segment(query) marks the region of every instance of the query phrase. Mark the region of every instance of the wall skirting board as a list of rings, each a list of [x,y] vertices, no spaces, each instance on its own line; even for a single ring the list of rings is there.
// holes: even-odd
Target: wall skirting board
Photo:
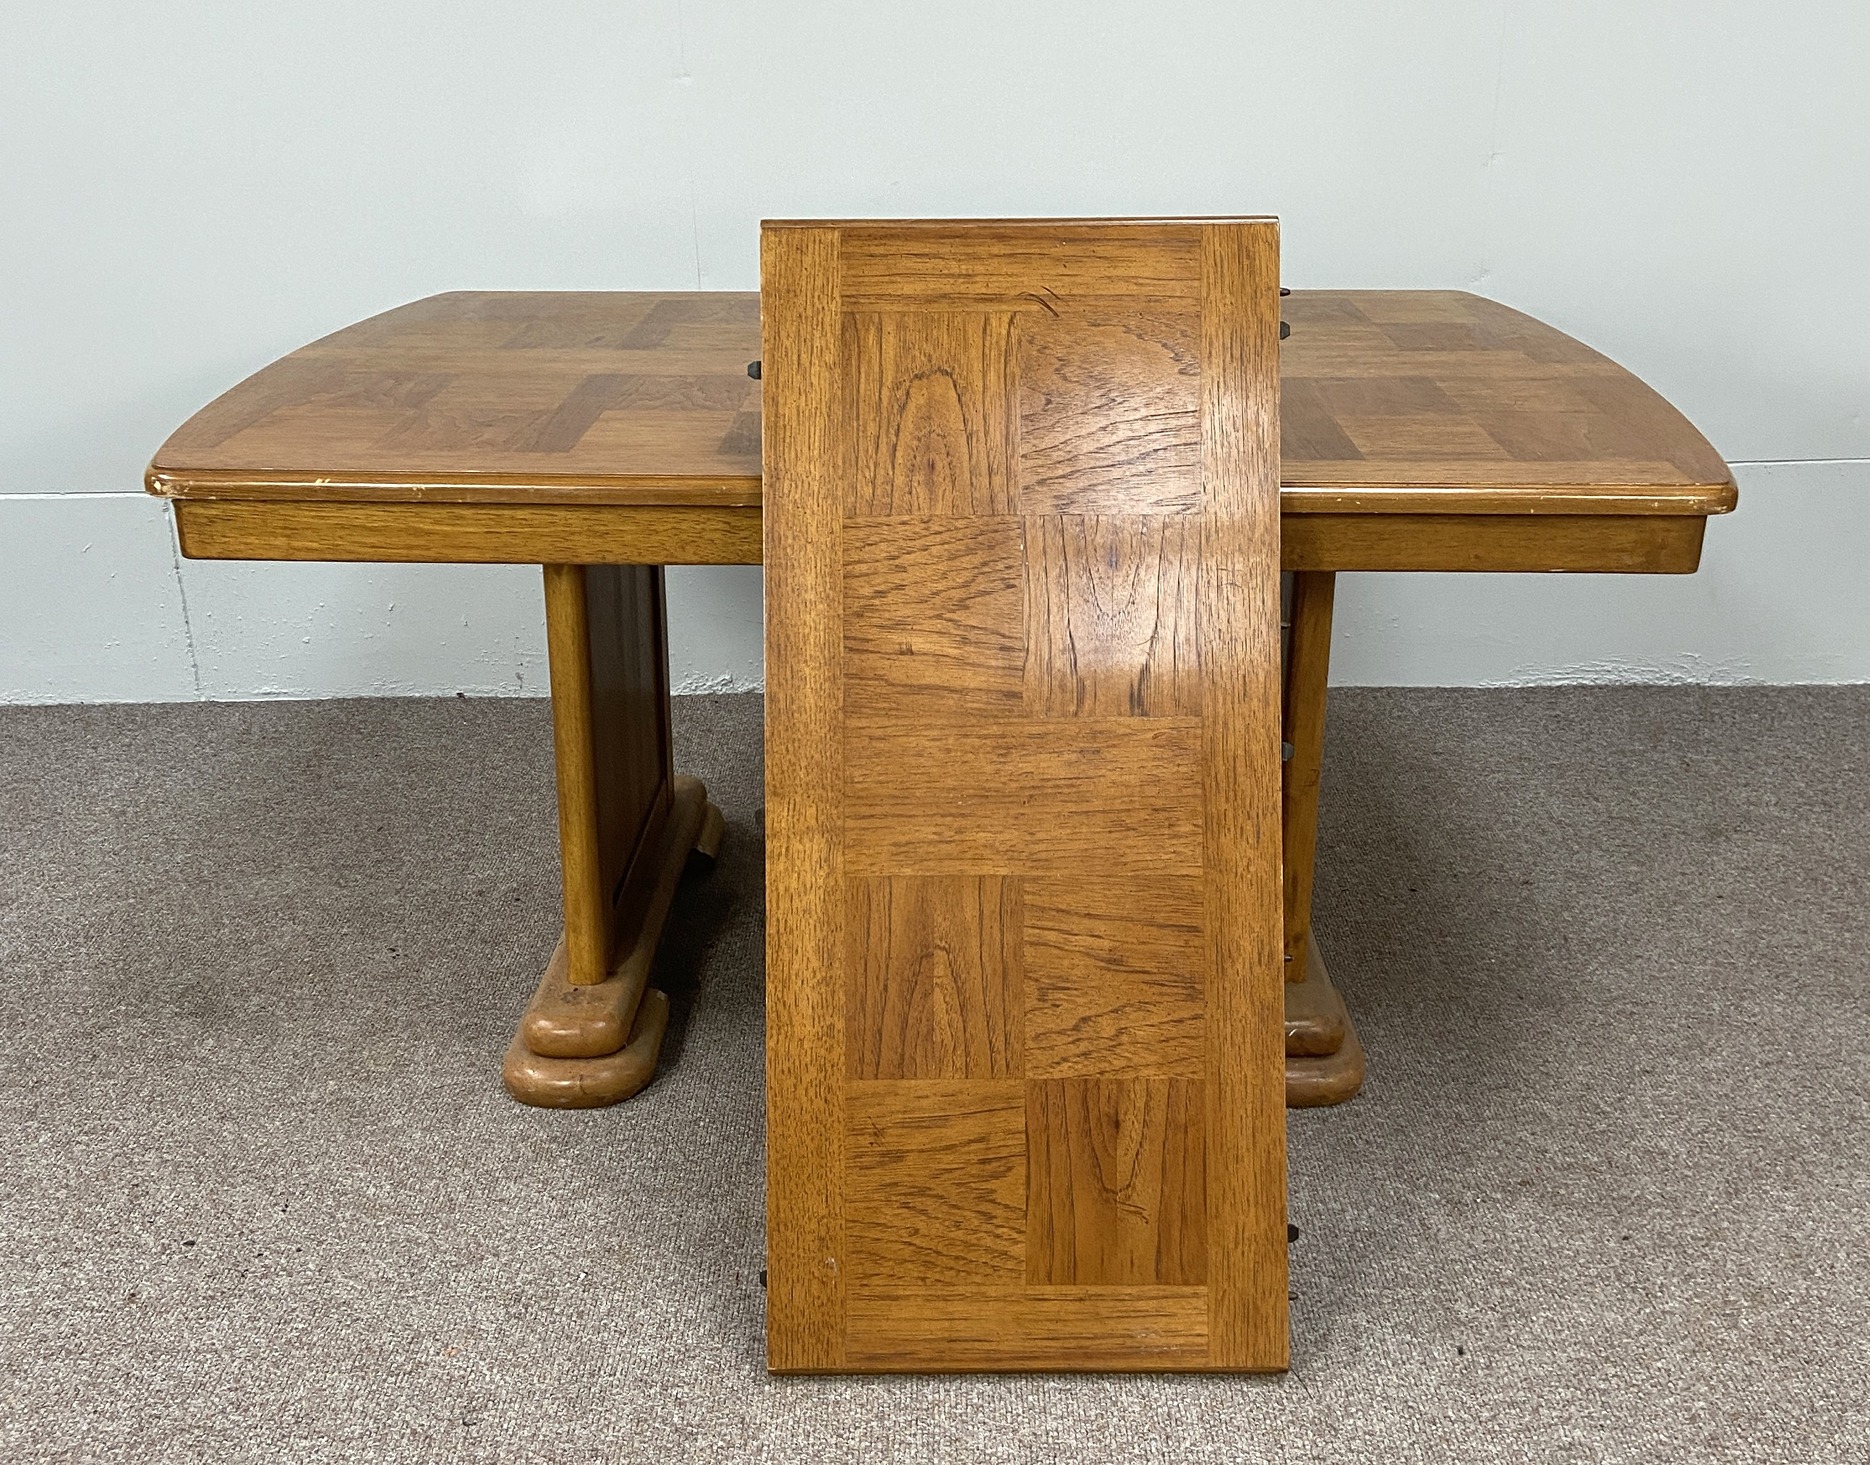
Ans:
[[[225,700],[395,695],[535,695],[547,692],[540,575],[535,567],[233,563],[181,560],[167,504],[135,492],[0,496],[0,702]],[[1607,682],[1732,684],[1870,682],[1870,607],[1861,567],[1870,561],[1870,462],[1740,464],[1741,508],[1709,523],[1702,569],[1695,577],[1350,575],[1340,579],[1333,678],[1343,685],[1477,686]],[[751,567],[673,569],[670,573],[671,674],[677,691],[747,690],[761,685],[760,571]]]

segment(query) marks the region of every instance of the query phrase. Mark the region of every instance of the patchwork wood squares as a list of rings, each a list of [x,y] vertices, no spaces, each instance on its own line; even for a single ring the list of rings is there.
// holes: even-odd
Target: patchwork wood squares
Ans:
[[[1277,226],[1263,221],[767,227],[763,250],[768,721],[769,1359],[779,1371],[1019,1368],[1281,1369],[1286,1359],[1278,530]]]
[[[712,864],[725,827],[702,787],[672,770],[662,565],[752,563],[771,553],[773,922],[772,1362],[777,1369],[1278,1367],[1284,1358],[1283,1140],[1276,1095],[1281,1036],[1287,1105],[1341,1103],[1362,1083],[1363,1048],[1322,958],[1309,916],[1335,571],[1688,572],[1697,568],[1706,518],[1734,507],[1732,474],[1701,435],[1652,388],[1581,343],[1500,303],[1449,291],[1294,291],[1272,402],[1271,225],[1246,223],[1234,269],[1201,224],[786,230],[769,265],[763,394],[761,298],[751,293],[459,292],[411,303],[308,344],[235,387],[180,427],[148,469],[188,557],[544,564],[566,926],[506,1058],[508,1088],[529,1104],[611,1104],[650,1082],[670,1011],[650,968],[679,877]],[[1269,748],[1265,483],[1283,474],[1277,556],[1293,576],[1285,676],[1283,814]],[[1250,465],[1244,481],[1216,479],[1220,459]],[[1265,935],[1283,893],[1284,943]],[[1283,821],[1283,892],[1270,848]]]

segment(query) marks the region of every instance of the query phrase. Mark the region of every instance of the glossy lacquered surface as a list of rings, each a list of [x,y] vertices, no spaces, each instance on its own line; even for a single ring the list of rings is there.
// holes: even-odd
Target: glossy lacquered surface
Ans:
[[[1261,222],[768,227],[765,236],[769,1360],[782,1370],[1281,1368],[1286,1361],[1284,972],[1281,959],[1277,226]]]
[[[760,501],[760,385],[745,370],[760,354],[756,293],[464,292],[430,297],[341,330],[267,367],[196,414],[155,454],[150,486],[170,496],[446,502],[756,504]],[[1723,512],[1734,498],[1727,466],[1682,415],[1632,374],[1567,335],[1506,306],[1463,292],[1296,291],[1281,302],[1292,335],[1282,344],[1281,474],[1286,512]]]

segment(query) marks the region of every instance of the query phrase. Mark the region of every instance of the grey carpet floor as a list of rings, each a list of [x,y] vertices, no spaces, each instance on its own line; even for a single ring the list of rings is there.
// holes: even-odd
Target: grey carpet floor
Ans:
[[[1573,689],[1333,693],[1317,921],[1371,1056],[1367,1092],[1347,1108],[1291,1116],[1294,1368],[1286,1378],[1013,1377],[774,1380],[763,1374],[759,702],[751,697],[682,700],[679,763],[707,778],[731,821],[721,869],[683,891],[660,965],[678,1007],[663,1073],[640,1098],[608,1112],[523,1110],[499,1090],[498,1058],[557,931],[548,711],[542,703],[462,700],[0,710],[0,1459],[96,1461],[1631,1461],[1861,1462],[1870,1457],[1870,690]]]

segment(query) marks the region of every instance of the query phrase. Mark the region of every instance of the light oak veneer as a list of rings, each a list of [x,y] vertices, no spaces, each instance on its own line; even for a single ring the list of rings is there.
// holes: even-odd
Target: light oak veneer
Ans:
[[[1146,1368],[1283,1369],[1287,1358],[1284,973],[1281,957],[1277,227],[1258,220],[766,226],[763,236],[767,629],[768,1344],[779,1371]]]
[[[332,334],[274,363],[197,413],[158,452],[147,476],[151,491],[175,499],[184,552],[196,557],[507,562],[733,563],[759,560],[760,384],[746,373],[760,351],[757,294],[462,292],[423,299]],[[1281,305],[1293,332],[1281,349],[1283,565],[1288,569],[1693,571],[1706,517],[1734,506],[1729,470],[1684,417],[1634,375],[1563,333],[1497,303],[1459,292],[1294,291]]]

